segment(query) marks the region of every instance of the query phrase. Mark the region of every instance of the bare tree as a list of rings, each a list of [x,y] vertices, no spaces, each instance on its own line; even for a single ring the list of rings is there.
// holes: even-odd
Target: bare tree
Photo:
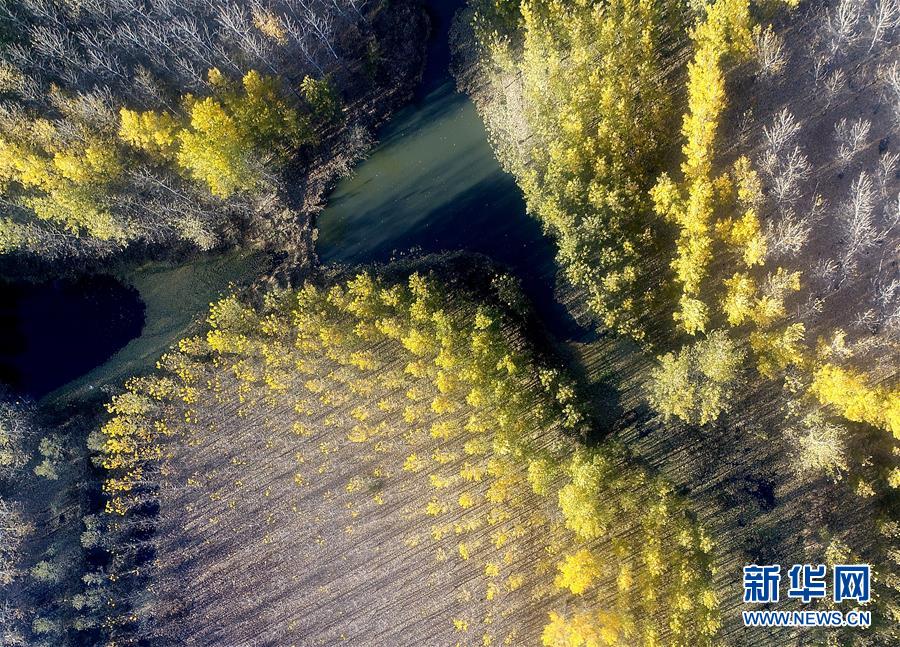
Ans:
[[[857,265],[859,256],[876,245],[880,237],[878,230],[874,221],[875,207],[875,191],[872,181],[864,170],[851,185],[849,198],[841,207],[838,218],[844,238],[844,250],[842,256],[843,273],[852,273]]]
[[[828,75],[824,80],[824,87],[826,99],[825,108],[829,107],[844,87],[846,83],[846,72],[842,69],[837,69]]]
[[[86,30],[79,33],[79,40],[85,49],[86,61],[91,73],[106,81],[120,83],[128,80],[127,69],[120,59],[119,54],[113,51],[108,42],[95,32]]]
[[[784,108],[775,116],[771,125],[764,128],[764,135],[769,146],[774,153],[778,154],[786,147],[794,141],[800,129],[800,125],[788,110]]]
[[[799,186],[809,175],[810,167],[807,157],[797,145],[780,162],[771,176],[772,190],[778,202],[784,205],[793,204],[800,197]]]
[[[889,66],[882,68],[881,73],[881,82],[886,99],[891,105],[894,115],[895,122],[900,122],[900,61],[895,61]]]
[[[784,213],[782,217],[773,222],[769,222],[766,232],[767,242],[767,254],[772,258],[788,255],[795,255],[801,251],[808,239],[812,228],[809,221],[799,216],[789,209]]]
[[[18,605],[14,605],[10,600],[6,600],[0,604],[0,645],[7,647],[24,647],[29,644],[22,630],[23,613],[21,609]]]
[[[858,27],[860,19],[860,8],[857,0],[839,0],[838,5],[827,14],[826,24],[830,37],[832,54],[840,53],[844,47],[849,47],[859,38]]]
[[[91,91],[83,92],[73,95],[51,94],[50,98],[51,102],[60,113],[78,122],[102,131],[108,132],[118,127],[119,118],[116,106],[116,101],[108,86],[95,86]]]
[[[887,199],[890,186],[895,179],[898,166],[900,162],[900,153],[890,153],[886,152],[879,160],[878,171],[878,177],[880,189],[883,198]]]
[[[310,44],[306,25],[302,21],[289,17],[285,17],[283,21],[284,27],[286,33],[294,43],[305,61],[315,69],[319,74],[323,74],[323,68],[318,56],[318,49]]]
[[[900,18],[900,11],[897,0],[876,0],[874,10],[868,14],[867,19],[871,29],[872,37],[868,51],[870,52],[875,46],[880,41],[896,27]]]
[[[29,413],[20,406],[0,402],[0,478],[8,478],[14,475],[28,462],[29,456],[26,445],[34,431]]]
[[[896,335],[900,329],[900,278],[894,277],[890,279],[884,279],[877,275],[873,282],[874,302],[876,306],[874,313],[874,323],[877,330],[882,330],[890,336]]]
[[[336,158],[334,163],[337,173],[340,177],[351,177],[356,163],[365,158],[373,143],[373,139],[369,130],[359,123],[355,123],[348,130],[344,137],[344,148],[346,155]]]
[[[756,48],[756,57],[762,76],[768,78],[774,78],[782,73],[787,63],[787,54],[784,45],[784,39],[775,33],[771,26],[767,26],[764,30],[757,32],[754,37]]]
[[[814,475],[824,473],[837,481],[848,468],[846,448],[847,429],[828,420],[821,410],[816,409],[808,413],[794,426],[788,428],[787,434],[796,444],[796,456],[795,464],[799,472]]]
[[[246,13],[242,5],[229,2],[220,7],[216,16],[217,22],[226,32],[230,34],[233,42],[248,58],[265,64],[271,72],[278,73],[271,61],[268,44],[262,38],[258,37],[253,26],[252,17]]]
[[[835,126],[835,137],[839,146],[837,156],[844,168],[849,164],[854,156],[864,149],[871,129],[871,122],[865,119],[859,118],[852,120],[843,117]]]
[[[811,69],[814,85],[817,87],[824,81],[828,72],[830,60],[828,56],[813,51],[810,55],[812,60]]]
[[[146,104],[151,105],[163,105],[171,109],[175,108],[168,100],[163,86],[154,75],[152,71],[146,67],[139,65],[135,72],[134,79],[134,86],[137,93],[137,99]]]
[[[36,25],[30,31],[30,44],[34,51],[46,59],[52,59],[61,60],[71,53],[74,48],[67,31],[60,29],[56,29],[43,25]]]
[[[838,262],[831,258],[819,258],[810,276],[814,279],[825,285],[832,284],[832,287],[836,281],[839,268]]]
[[[299,0],[300,4],[306,6],[303,15],[303,19],[317,37],[320,43],[325,46],[334,59],[338,59],[338,56],[333,46],[334,36],[334,25],[332,17],[329,12],[317,11],[308,0]]]
[[[25,538],[33,531],[33,527],[25,519],[21,506],[10,502],[0,497],[0,586],[10,584],[18,574],[19,550]]]
[[[886,235],[892,232],[894,228],[900,225],[900,193],[893,200],[888,202],[885,209],[885,220],[886,224],[885,235]]]
[[[331,0],[331,3],[337,12],[342,14],[346,11],[345,7],[351,9],[359,18],[363,18],[362,9],[368,4],[368,0]]]

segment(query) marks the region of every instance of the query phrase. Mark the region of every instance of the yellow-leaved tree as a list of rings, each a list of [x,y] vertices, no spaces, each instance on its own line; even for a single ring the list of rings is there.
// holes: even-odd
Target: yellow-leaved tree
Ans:
[[[248,191],[258,187],[263,178],[266,163],[282,156],[290,149],[315,140],[309,119],[293,107],[283,95],[280,83],[276,78],[251,71],[244,75],[240,83],[231,82],[214,67],[207,76],[214,93],[201,99],[187,94],[183,99],[184,115],[172,115],[153,111],[138,112],[124,108],[120,111],[119,136],[125,143],[144,151],[157,160],[176,164],[183,174],[205,184],[214,195],[225,198],[239,191]]]
[[[824,363],[815,370],[811,390],[821,403],[832,406],[846,418],[851,421],[864,422],[891,432],[895,438],[900,439],[900,387],[872,386],[866,383],[864,376],[852,370],[828,363]]]
[[[0,189],[17,197],[17,201],[38,219],[53,222],[73,234],[85,234],[104,241],[124,241],[127,236],[128,224],[114,217],[108,205],[108,198],[122,171],[121,155],[117,144],[84,128],[64,135],[54,122],[44,119],[31,119],[23,113],[20,117],[18,132],[0,134]],[[26,235],[27,229],[10,220],[5,220],[4,230],[8,233],[3,246],[12,247]]]
[[[481,109],[490,129],[499,129],[494,139],[502,165],[515,176],[525,196],[528,212],[536,216],[558,243],[558,258],[568,281],[583,292],[591,313],[605,326],[639,339],[644,336],[642,317],[650,309],[646,259],[655,249],[650,224],[652,208],[647,196],[648,179],[654,176],[672,112],[661,63],[666,47],[684,31],[674,4],[633,0],[578,0],[573,2],[522,0],[508,3],[482,2],[474,27],[485,57],[493,64],[498,84],[507,85],[510,75],[517,78],[522,96],[502,107],[488,105]],[[508,115],[502,125],[497,115]]]
[[[664,173],[651,192],[657,214],[678,227],[677,255],[671,264],[682,287],[679,308],[673,315],[687,333],[694,334],[705,331],[709,316],[709,308],[701,297],[701,288],[712,258],[714,238],[713,217],[718,197],[725,193],[730,181],[727,176],[715,177],[713,169],[717,129],[726,104],[724,65],[728,60],[743,57],[752,51],[751,22],[748,0],[719,0],[706,6],[705,18],[690,32],[695,48],[694,57],[688,67],[688,110],[681,130],[685,139],[682,165],[683,183],[679,185]],[[758,240],[758,228],[748,222],[733,237],[734,242],[745,245]],[[747,260],[755,262],[759,256],[759,249],[748,253]],[[735,227],[725,226],[730,235]]]

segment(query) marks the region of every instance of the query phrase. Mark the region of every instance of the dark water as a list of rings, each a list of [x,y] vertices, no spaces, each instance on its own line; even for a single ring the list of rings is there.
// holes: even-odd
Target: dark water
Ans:
[[[38,398],[101,364],[132,339],[140,334],[144,324],[144,308],[137,291],[108,276],[96,276],[73,281],[59,281],[35,284],[0,282],[0,382],[14,394]]]
[[[526,215],[523,198],[512,177],[502,171],[494,156],[481,120],[470,100],[457,91],[449,72],[448,32],[454,11],[465,2],[432,2],[430,12],[435,23],[422,89],[413,104],[397,114],[378,136],[380,144],[351,177],[341,182],[328,200],[328,206],[319,217],[318,253],[324,262],[366,263],[387,261],[396,254],[413,250],[427,253],[460,250],[484,253],[516,275],[549,328],[560,337],[580,336],[582,331],[554,297],[555,273],[555,245],[542,232],[536,220]]]

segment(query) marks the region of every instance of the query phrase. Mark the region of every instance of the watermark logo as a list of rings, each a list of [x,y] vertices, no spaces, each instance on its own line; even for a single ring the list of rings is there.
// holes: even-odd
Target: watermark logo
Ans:
[[[847,600],[852,600],[862,604],[869,602],[870,598],[870,586],[871,574],[869,565],[835,565],[834,570],[834,582],[833,599],[837,604]]]
[[[843,611],[767,611],[743,611],[744,626],[781,627],[868,627],[871,623],[871,612],[858,610]],[[868,603],[871,598],[871,569],[869,565],[857,564],[842,564],[833,566],[830,580],[833,602],[838,603],[851,601],[860,604]],[[787,572],[788,585],[787,598],[799,600],[804,605],[816,600],[826,599],[828,595],[828,567],[823,564],[793,564]],[[770,604],[779,603],[782,577],[780,565],[761,565],[753,564],[745,566],[743,570],[744,602],[754,604]]]
[[[766,603],[779,602],[779,587],[781,578],[780,571],[780,565],[770,565],[764,566],[750,565],[744,567],[744,602],[757,603]]]
[[[826,566],[821,564],[815,566],[807,564],[801,565],[797,564],[792,566],[789,572],[790,587],[787,593],[788,597],[799,599],[806,605],[813,599],[822,599],[826,597]]]

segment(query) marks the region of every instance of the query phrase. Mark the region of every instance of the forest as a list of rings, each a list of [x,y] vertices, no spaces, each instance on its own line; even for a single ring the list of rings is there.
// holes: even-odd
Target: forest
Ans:
[[[898,123],[895,32],[900,16],[894,4],[845,1],[825,6],[719,0],[685,15],[680,7],[648,16],[646,5],[628,2],[520,3],[476,3],[460,38],[476,42],[479,54],[463,58],[459,83],[474,97],[502,165],[517,178],[531,212],[557,242],[560,270],[594,322],[632,338],[656,358],[642,387],[644,400],[668,422],[675,418],[702,428],[719,429],[740,419],[745,403],[771,398],[765,415],[791,456],[786,468],[802,478],[846,484],[872,509],[874,555],[892,553],[896,540],[897,447],[900,394],[897,379],[898,152],[891,150]],[[895,560],[882,578],[883,623],[895,626],[898,610]],[[629,110],[627,101],[653,97],[650,110]],[[680,135],[673,139],[665,126],[682,113]],[[674,83],[683,84],[683,105],[670,101]],[[672,47],[688,58],[683,66],[673,62]],[[596,60],[611,66],[597,74]]]
[[[204,0],[185,2],[48,2],[6,2],[2,4],[3,46],[0,55],[3,101],[0,113],[0,173],[5,211],[0,226],[0,250],[54,259],[106,257],[139,243],[152,246],[186,243],[203,250],[238,240],[291,250],[306,244],[310,219],[329,179],[362,156],[370,143],[370,130],[408,93],[416,72],[416,40],[424,29],[421,15],[402,3],[385,12],[386,3],[325,0],[245,3]]]
[[[728,645],[893,645],[900,639],[900,148],[900,5],[894,0],[466,0],[451,6],[415,0],[113,0],[6,0],[0,10],[0,266],[14,280],[124,271],[160,257],[179,268],[205,256],[250,249],[266,258],[251,280],[230,283],[160,357],[71,401],[40,400],[10,391],[0,397],[0,645],[493,645],[694,647]],[[547,243],[551,259],[522,270],[446,237],[437,209],[420,214],[436,241],[337,263],[319,260],[325,243],[339,249],[349,224],[326,242],[319,235],[334,203],[383,190],[361,170],[402,164],[398,147],[445,121],[461,131],[467,105],[515,199],[500,196],[501,179],[457,207],[456,228],[482,226],[472,208],[508,218],[498,205],[515,204],[508,228],[536,226],[523,255]],[[742,568],[748,564],[872,565],[872,627],[759,629],[743,625]],[[474,155],[451,131],[425,153],[460,168],[477,167]],[[402,195],[370,227],[404,232]],[[784,610],[842,609],[830,597],[811,604],[782,600]]]
[[[118,513],[145,509],[150,498],[160,505],[157,597],[152,626],[191,644],[240,644],[259,634],[276,641],[303,640],[302,627],[330,640],[341,634],[356,642],[379,626],[378,642],[391,645],[404,639],[395,632],[439,610],[445,622],[417,629],[420,641],[449,644],[472,633],[477,641],[533,644],[567,634],[641,636],[652,644],[664,633],[691,644],[706,644],[718,625],[716,599],[708,584],[710,540],[693,522],[669,485],[631,464],[624,450],[614,445],[584,446],[586,423],[572,380],[560,369],[537,358],[523,334],[521,316],[503,303],[514,288],[506,275],[466,270],[463,258],[389,278],[364,272],[329,285],[265,294],[261,310],[244,306],[232,295],[211,307],[206,334],[187,339],[162,360],[163,374],[134,380],[108,407],[113,416],[95,439],[105,469],[110,511]],[[425,563],[437,570],[418,596],[408,589],[389,607],[394,626],[356,613],[334,624],[337,610],[371,594],[364,583],[369,576],[391,590],[390,578],[413,576]],[[267,552],[292,563],[265,592],[252,593],[255,577],[237,580],[191,554],[216,554],[219,565],[261,560]],[[347,551],[355,567],[340,566],[324,591],[293,585],[291,572],[309,573],[317,559],[329,564]],[[226,629],[214,599],[226,587],[240,587],[241,609],[229,613],[265,611],[255,621]],[[179,617],[180,578],[205,580],[201,621]],[[544,627],[520,615],[533,603],[555,610]],[[272,611],[278,595],[290,595],[300,616]],[[404,562],[384,569],[382,550]],[[614,520],[621,515],[635,516],[627,528]],[[657,503],[642,511],[638,503],[646,496]],[[466,283],[477,285],[486,295],[472,295]],[[436,277],[454,276],[450,285]]]

